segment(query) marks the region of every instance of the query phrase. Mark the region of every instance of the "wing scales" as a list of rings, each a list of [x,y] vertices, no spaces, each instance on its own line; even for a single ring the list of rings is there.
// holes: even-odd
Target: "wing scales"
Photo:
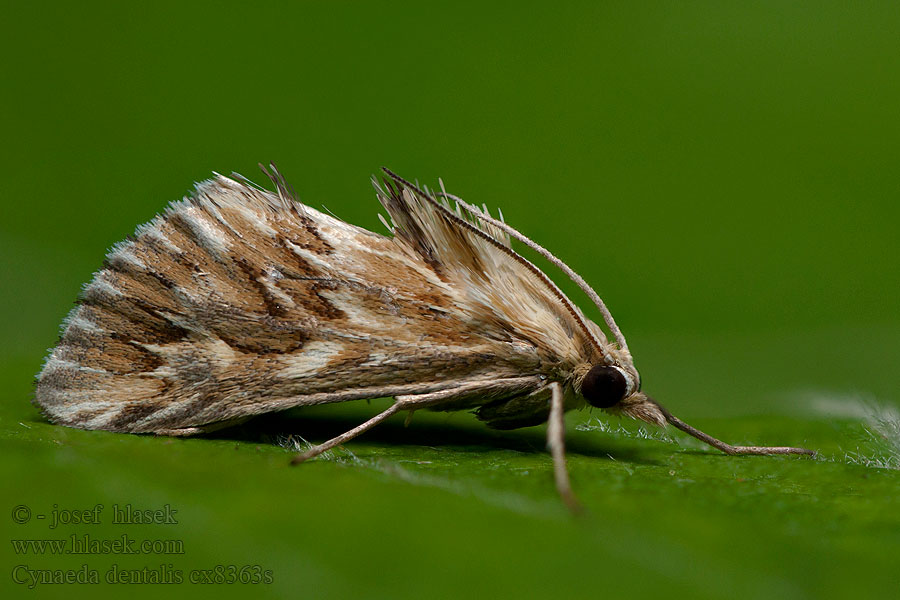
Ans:
[[[36,400],[51,419],[72,426],[120,431],[155,431],[196,426],[301,405],[358,398],[440,392],[467,382],[519,377],[543,372],[548,363],[546,349],[491,306],[492,299],[481,291],[499,271],[510,270],[481,249],[471,253],[471,241],[447,223],[425,223],[446,239],[456,239],[452,246],[417,247],[410,237],[387,238],[342,222],[296,202],[220,176],[198,186],[194,197],[173,204],[163,215],[140,227],[132,238],[114,247],[70,314],[60,342],[51,353],[37,382]],[[402,220],[401,211],[411,214],[414,197],[408,195],[406,208],[396,204],[391,217]],[[512,271],[501,275],[505,282],[518,276]],[[495,260],[491,274],[484,261]]]

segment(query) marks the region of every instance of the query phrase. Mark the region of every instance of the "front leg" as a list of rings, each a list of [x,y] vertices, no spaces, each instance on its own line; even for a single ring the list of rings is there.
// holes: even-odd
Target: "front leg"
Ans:
[[[551,392],[551,405],[547,433],[547,444],[553,459],[554,473],[557,490],[561,498],[572,511],[578,513],[584,509],[573,493],[566,465],[565,451],[564,394],[562,386],[559,382],[554,382],[549,385]]]

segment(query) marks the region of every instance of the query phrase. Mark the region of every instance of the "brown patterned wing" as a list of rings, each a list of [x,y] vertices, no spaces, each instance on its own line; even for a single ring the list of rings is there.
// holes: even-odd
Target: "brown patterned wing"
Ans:
[[[514,334],[510,327],[472,311],[465,299],[468,292],[442,274],[440,265],[397,238],[384,237],[347,224],[294,201],[280,187],[277,195],[220,176],[198,185],[194,197],[172,204],[164,214],[138,229],[134,236],[114,247],[66,320],[62,337],[49,356],[37,382],[35,400],[52,421],[75,427],[136,432],[159,432],[200,426],[293,407],[361,398],[429,393],[449,389],[463,382],[538,374],[541,360],[535,344]]]

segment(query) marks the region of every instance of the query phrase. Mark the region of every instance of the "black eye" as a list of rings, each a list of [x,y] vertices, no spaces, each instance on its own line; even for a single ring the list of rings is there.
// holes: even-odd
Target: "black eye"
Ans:
[[[623,399],[627,390],[627,383],[625,378],[618,368],[600,365],[591,368],[583,380],[581,391],[584,398],[593,406],[600,408],[607,408],[613,406]]]

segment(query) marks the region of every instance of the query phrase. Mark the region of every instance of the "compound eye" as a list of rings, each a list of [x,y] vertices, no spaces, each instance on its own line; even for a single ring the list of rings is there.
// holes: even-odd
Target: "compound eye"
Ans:
[[[627,390],[627,383],[625,377],[619,369],[608,366],[598,365],[591,368],[585,377],[582,383],[581,393],[588,403],[595,407],[602,408],[608,408],[613,406],[623,399]]]

